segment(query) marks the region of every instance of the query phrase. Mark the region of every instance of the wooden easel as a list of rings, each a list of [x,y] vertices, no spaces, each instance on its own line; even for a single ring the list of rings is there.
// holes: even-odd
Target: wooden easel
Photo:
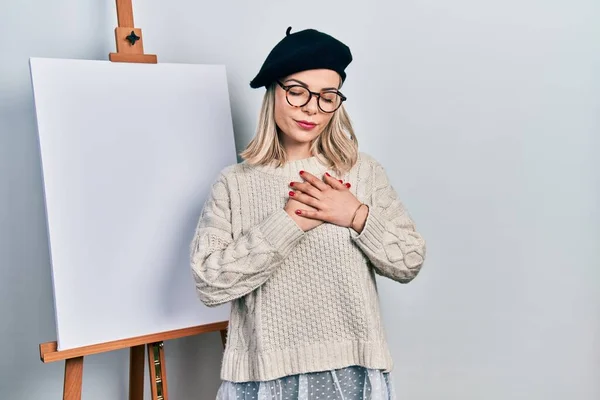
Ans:
[[[147,349],[152,400],[168,400],[168,391],[165,358],[163,342],[166,341],[209,332],[220,331],[223,345],[225,347],[228,321],[164,332],[60,351],[57,351],[57,341],[43,343],[39,345],[40,358],[42,362],[47,363],[65,360],[65,367],[63,393],[63,400],[81,400],[83,373],[83,361],[85,356],[128,348],[130,348],[130,367],[129,400],[143,400],[144,390],[144,373],[145,345]],[[115,34],[117,53],[109,53],[109,60],[113,62],[157,63],[157,55],[144,54],[142,34],[141,29],[134,27],[132,0],[116,0],[118,24]]]

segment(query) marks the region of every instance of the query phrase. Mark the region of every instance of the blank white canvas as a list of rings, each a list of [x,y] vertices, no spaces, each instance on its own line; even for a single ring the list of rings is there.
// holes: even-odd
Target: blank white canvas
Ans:
[[[201,209],[214,179],[222,167],[237,162],[225,67],[216,65],[156,64],[113,63],[108,61],[68,60],[32,58],[30,62],[42,163],[55,305],[58,346],[60,350],[228,320],[229,305],[212,308],[204,306],[196,295],[189,264],[189,247]]]

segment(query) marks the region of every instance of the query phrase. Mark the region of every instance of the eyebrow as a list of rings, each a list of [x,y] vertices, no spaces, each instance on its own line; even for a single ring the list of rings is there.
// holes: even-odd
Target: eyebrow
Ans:
[[[297,79],[288,79],[284,82],[294,81],[308,88],[308,85],[305,83]],[[326,87],[328,88],[323,88],[319,91],[324,91],[333,90],[338,91],[338,88],[334,87]]]

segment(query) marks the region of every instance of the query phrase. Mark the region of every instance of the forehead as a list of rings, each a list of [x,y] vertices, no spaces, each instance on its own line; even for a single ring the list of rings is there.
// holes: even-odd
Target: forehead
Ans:
[[[341,79],[338,73],[332,70],[324,69],[315,69],[311,70],[308,70],[295,73],[284,78],[284,82],[293,79],[303,82],[312,90],[321,90],[325,88],[339,88],[341,81]]]

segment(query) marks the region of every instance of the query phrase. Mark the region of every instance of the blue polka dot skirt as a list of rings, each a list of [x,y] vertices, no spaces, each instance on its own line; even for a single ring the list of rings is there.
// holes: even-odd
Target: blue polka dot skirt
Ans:
[[[216,400],[395,400],[396,398],[390,375],[377,370],[354,366],[335,370],[289,376],[269,381],[236,383],[227,381],[223,381],[218,391]]]

